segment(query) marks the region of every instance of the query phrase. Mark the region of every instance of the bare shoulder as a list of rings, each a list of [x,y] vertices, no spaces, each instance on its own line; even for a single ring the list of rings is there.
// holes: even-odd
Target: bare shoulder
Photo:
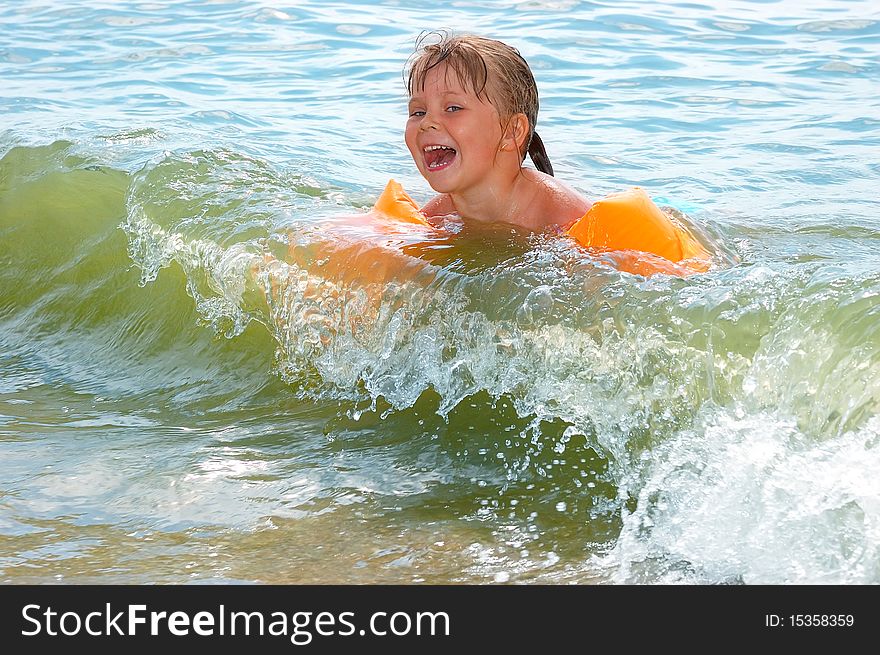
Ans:
[[[565,226],[575,221],[589,211],[592,203],[579,192],[557,178],[551,176],[541,172],[528,169],[523,169],[529,171],[530,176],[539,186],[539,205],[541,214],[548,217],[553,217],[551,222]]]
[[[429,218],[448,215],[457,212],[449,194],[440,194],[423,205],[420,210],[425,216]]]

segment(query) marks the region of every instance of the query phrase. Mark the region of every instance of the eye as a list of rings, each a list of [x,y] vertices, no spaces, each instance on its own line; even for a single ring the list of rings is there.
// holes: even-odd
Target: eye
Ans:
[[[462,107],[455,105],[450,105],[447,109],[448,112],[455,112],[459,111],[463,108]]]
[[[412,117],[420,117],[424,115],[426,111],[420,110],[415,110],[411,112],[410,112],[409,116]]]

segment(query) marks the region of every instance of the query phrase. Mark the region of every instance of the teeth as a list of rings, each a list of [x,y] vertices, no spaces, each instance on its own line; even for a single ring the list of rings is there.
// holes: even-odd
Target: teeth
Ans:
[[[442,149],[455,150],[452,148],[447,146],[439,145],[432,145],[424,147],[423,151],[427,152]]]

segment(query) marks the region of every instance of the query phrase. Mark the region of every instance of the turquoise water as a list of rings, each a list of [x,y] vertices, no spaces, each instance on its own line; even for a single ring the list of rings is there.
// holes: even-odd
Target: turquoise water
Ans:
[[[221,582],[880,583],[880,208],[880,11],[872,2],[548,2],[332,3],[155,2],[138,4],[28,2],[0,7],[0,575],[3,582]],[[538,126],[558,176],[592,197],[636,184],[719,243],[714,271],[684,279],[625,275],[561,239],[465,229],[454,238],[364,239],[332,229],[332,218],[368,207],[391,176],[422,202],[431,196],[402,143],[406,112],[401,70],[421,29],[468,29],[519,47],[535,72],[542,100]]]

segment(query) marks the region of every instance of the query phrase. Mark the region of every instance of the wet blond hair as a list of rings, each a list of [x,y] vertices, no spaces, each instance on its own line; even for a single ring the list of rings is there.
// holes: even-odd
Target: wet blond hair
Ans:
[[[454,35],[450,30],[424,32],[417,38],[415,50],[403,71],[407,92],[411,96],[414,91],[423,91],[427,74],[443,62],[456,73],[462,85],[470,88],[478,98],[485,98],[497,109],[505,129],[515,114],[523,113],[529,122],[529,135],[520,154],[523,160],[527,153],[539,171],[553,175],[553,170],[542,141],[535,131],[539,106],[537,87],[534,77],[526,61],[515,48],[496,40],[469,34]]]

